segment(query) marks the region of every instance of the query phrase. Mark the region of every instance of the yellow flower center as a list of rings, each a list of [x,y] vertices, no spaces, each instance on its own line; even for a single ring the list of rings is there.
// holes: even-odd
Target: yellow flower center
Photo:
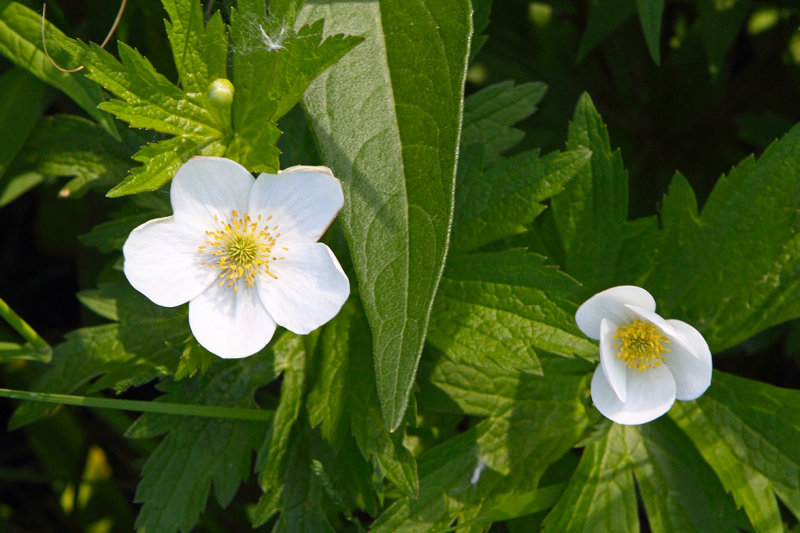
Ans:
[[[614,345],[619,351],[616,356],[624,361],[629,368],[641,371],[659,366],[664,360],[663,354],[671,350],[663,345],[671,343],[656,326],[635,319],[633,323],[618,328],[614,337],[620,340]]]
[[[269,227],[271,216],[262,221],[261,214],[254,220],[248,214],[241,215],[233,209],[229,220],[220,220],[215,214],[214,219],[218,224],[218,229],[205,232],[207,238],[204,244],[198,247],[198,253],[212,256],[201,264],[220,270],[218,286],[226,284],[238,293],[239,280],[243,280],[246,288],[253,287],[257,275],[265,274],[277,280],[277,275],[270,271],[270,262],[284,260],[285,256],[278,256],[275,250],[289,251],[287,247],[276,247],[277,240],[280,236],[277,225]]]

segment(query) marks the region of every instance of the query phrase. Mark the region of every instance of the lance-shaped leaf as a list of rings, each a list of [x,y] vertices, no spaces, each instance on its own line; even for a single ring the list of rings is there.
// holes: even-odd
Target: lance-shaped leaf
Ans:
[[[373,332],[377,386],[385,424],[391,429],[397,428],[403,419],[427,328],[432,303],[444,263],[452,215],[456,152],[458,147],[465,68],[469,50],[470,6],[466,0],[446,3],[427,0],[415,0],[411,3],[392,0],[351,4],[307,4],[297,21],[325,18],[327,31],[364,35],[366,40],[311,85],[304,100],[324,158],[344,184],[345,204],[341,217],[356,269],[361,297]]]

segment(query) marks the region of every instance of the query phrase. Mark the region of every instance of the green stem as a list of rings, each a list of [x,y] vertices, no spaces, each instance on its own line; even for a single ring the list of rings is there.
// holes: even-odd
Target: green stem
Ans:
[[[247,408],[161,402],[143,401],[49,393],[14,390],[0,388],[0,397],[6,397],[15,399],[80,406],[177,415],[260,421],[271,421],[275,413],[271,410]]]
[[[36,331],[9,307],[4,300],[0,299],[0,316],[27,341],[36,348],[43,351],[50,351],[50,346],[46,341],[36,333]]]

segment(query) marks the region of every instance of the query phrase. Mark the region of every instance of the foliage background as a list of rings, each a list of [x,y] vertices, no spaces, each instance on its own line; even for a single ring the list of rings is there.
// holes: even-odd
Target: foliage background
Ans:
[[[468,73],[467,94],[502,81],[545,83],[548,88],[535,113],[516,125],[526,134],[507,156],[538,147],[543,154],[563,149],[580,94],[589,93],[608,130],[612,148],[620,147],[630,185],[629,218],[660,214],[675,170],[687,177],[702,207],[719,177],[752,153],[758,154],[800,120],[800,12],[792,2],[702,0],[665,2],[658,40],[643,32],[636,1],[583,2],[566,0],[530,3],[513,0],[492,5],[487,26],[474,37],[476,53]],[[129,439],[121,436],[135,417],[117,411],[65,408],[43,421],[0,435],[0,521],[9,531],[131,531],[139,507],[132,503],[145,458],[154,450],[159,438]],[[110,152],[120,161],[92,192],[79,197],[62,197],[67,178],[27,156],[25,146],[7,162],[0,183],[0,296],[54,346],[70,330],[107,322],[78,303],[75,292],[96,289],[98,282],[116,279],[107,255],[82,243],[81,238],[119,206],[102,195],[128,171],[130,152]],[[715,356],[715,369],[794,390],[800,381],[800,323],[793,321],[768,329]],[[178,78],[163,27],[164,11],[159,0],[130,1],[116,37],[140,51],[169,80]],[[29,144],[39,141],[37,124],[58,113],[86,114],[68,98],[51,87],[31,85],[42,94],[41,103],[26,111],[29,116],[9,122],[15,96],[3,85],[5,126],[0,133],[3,146],[16,146],[29,135]],[[104,0],[49,2],[48,18],[69,36],[100,43],[118,6]],[[246,506],[262,494],[251,474],[225,511],[213,496],[200,519],[200,531],[243,530],[250,526]],[[421,397],[420,426],[407,429],[420,450],[470,430],[470,417],[423,409],[441,399]],[[280,145],[286,157],[316,152],[302,115],[297,109],[280,122],[285,132]],[[39,363],[16,361],[3,364],[0,382],[3,387],[27,390],[44,369]],[[563,250],[549,241],[531,242],[522,236],[505,243],[525,245],[563,264]],[[150,384],[127,390],[122,397],[150,400],[163,394]],[[22,176],[36,186],[9,202],[11,178]],[[563,460],[547,475],[559,480],[558,467],[570,472],[579,460],[577,454]],[[9,419],[18,402],[0,399],[4,420]],[[432,379],[442,370],[423,361],[421,373]],[[0,341],[16,341],[14,331],[0,324]],[[281,391],[275,382],[262,392],[265,398],[277,398]],[[477,21],[488,13],[488,2],[476,2]],[[786,527],[797,528],[797,520],[782,506]],[[651,429],[674,439],[675,425]],[[522,528],[527,524],[510,520],[496,530]],[[369,524],[369,515],[360,510],[355,518]],[[447,458],[447,449],[427,461]],[[232,2],[217,2],[217,7],[228,10]],[[586,283],[585,294],[601,289]],[[363,510],[379,502],[358,502]],[[37,11],[39,2],[21,2]],[[107,47],[116,56],[116,38]],[[2,62],[3,72],[9,72],[11,62]]]

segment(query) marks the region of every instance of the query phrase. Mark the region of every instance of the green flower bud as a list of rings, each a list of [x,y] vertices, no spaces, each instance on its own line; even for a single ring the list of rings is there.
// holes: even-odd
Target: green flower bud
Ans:
[[[208,97],[212,105],[219,107],[225,107],[231,105],[234,95],[234,85],[227,79],[223,78],[219,78],[210,83],[208,90]]]

